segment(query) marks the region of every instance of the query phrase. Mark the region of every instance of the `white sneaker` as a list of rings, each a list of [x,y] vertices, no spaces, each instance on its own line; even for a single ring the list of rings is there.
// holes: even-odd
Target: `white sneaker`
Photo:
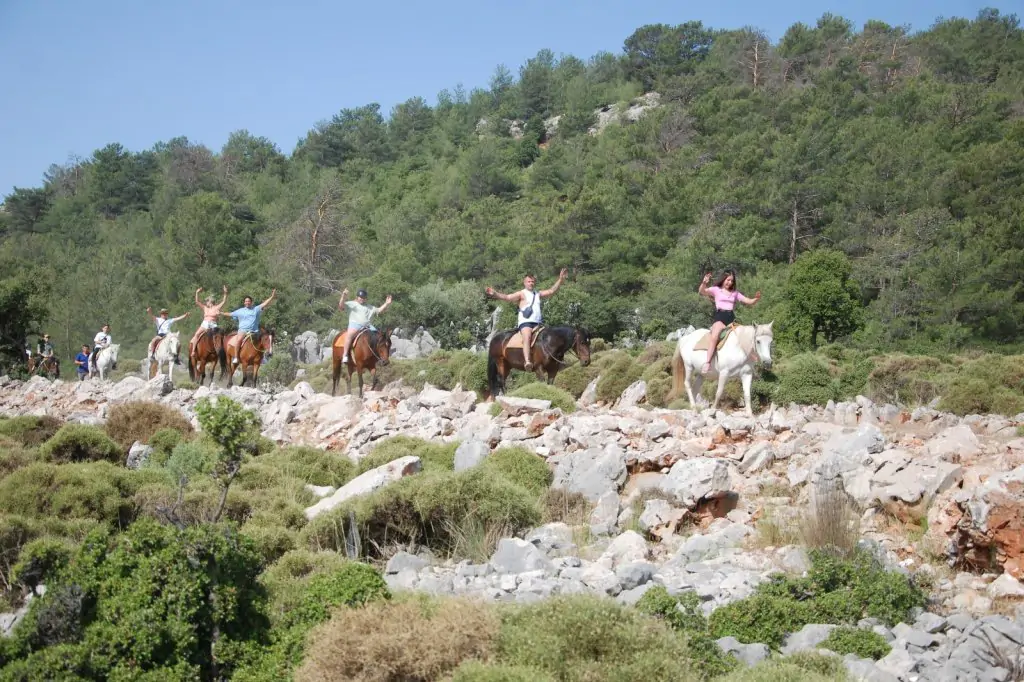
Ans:
[[[344,354],[341,360],[341,363],[344,364],[348,362],[348,356]]]

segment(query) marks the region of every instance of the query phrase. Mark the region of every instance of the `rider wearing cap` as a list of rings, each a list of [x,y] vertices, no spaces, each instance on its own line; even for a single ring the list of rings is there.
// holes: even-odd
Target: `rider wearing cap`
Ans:
[[[344,301],[349,292],[347,288],[343,290],[339,301],[338,308],[343,311],[347,308],[349,312],[348,325],[344,343],[343,355],[341,360],[342,364],[348,363],[348,356],[352,342],[358,330],[368,327],[372,328],[369,321],[373,315],[383,313],[392,301],[392,297],[388,295],[383,305],[379,307],[371,306],[366,303],[368,295],[365,289],[358,289],[355,301]]]
[[[147,359],[152,361],[156,347],[160,340],[170,333],[172,325],[188,316],[189,312],[184,313],[183,315],[175,318],[169,318],[169,313],[167,309],[161,309],[159,312],[159,317],[152,317],[156,327],[156,335],[151,341],[148,347]],[[147,314],[152,315],[152,311],[150,307],[146,307]]]

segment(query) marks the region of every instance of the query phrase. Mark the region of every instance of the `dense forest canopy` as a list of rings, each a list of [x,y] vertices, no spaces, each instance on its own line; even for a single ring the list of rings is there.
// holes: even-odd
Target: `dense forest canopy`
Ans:
[[[137,152],[113,142],[85,158],[50,166],[39,187],[13,188],[0,211],[0,348],[8,353],[45,328],[66,357],[109,321],[115,341],[141,346],[151,332],[146,306],[194,313],[180,328],[195,328],[195,288],[217,295],[227,283],[231,309],[247,294],[261,301],[276,286],[279,297],[264,319],[279,330],[329,329],[343,323],[335,304],[342,288],[366,287],[374,304],[395,296],[385,322],[411,328],[424,324],[447,346],[482,338],[493,303],[483,296],[485,285],[512,291],[530,271],[547,287],[567,265],[571,276],[544,312],[548,320],[587,325],[596,336],[653,338],[686,324],[707,324],[710,305],[695,294],[704,271],[736,268],[743,293],[764,292],[759,308],[739,311],[741,321],[774,319],[783,343],[807,347],[837,340],[882,350],[947,351],[972,346],[1018,349],[1024,316],[1024,36],[1017,17],[987,8],[974,19],[942,19],[923,32],[871,20],[858,31],[844,18],[826,14],[813,25],[794,24],[776,44],[754,27],[718,31],[696,22],[642,26],[625,40],[622,51],[582,58],[542,50],[514,72],[499,65],[486,89],[441,91],[434,106],[416,96],[384,113],[376,103],[344,110],[314,126],[288,157],[265,137],[241,129],[217,152],[182,136]]]

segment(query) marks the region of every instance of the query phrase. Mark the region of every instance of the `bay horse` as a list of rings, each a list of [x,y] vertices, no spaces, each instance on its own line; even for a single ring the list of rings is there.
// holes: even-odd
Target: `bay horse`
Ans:
[[[353,371],[358,374],[359,398],[363,397],[364,382],[362,372],[369,369],[371,377],[371,391],[377,386],[377,365],[386,366],[390,363],[391,339],[391,330],[387,328],[381,330],[361,329],[356,331],[356,336],[350,348],[347,366],[348,372],[346,378],[348,395],[352,392],[351,382]],[[346,336],[351,330],[346,330],[339,333],[332,343],[332,397],[336,393],[342,369],[341,360]]]
[[[221,378],[225,378],[227,361],[224,346],[224,333],[220,328],[208,329],[204,328],[190,348],[188,362],[189,377],[192,381],[202,385],[205,379],[208,364],[210,384],[212,386],[217,365],[219,363],[221,370]]]
[[[746,415],[752,417],[751,389],[755,363],[760,360],[767,368],[772,365],[771,350],[773,342],[772,322],[766,325],[736,325],[729,329],[728,335],[717,350],[708,375],[718,377],[717,391],[711,408],[715,410],[723,394],[726,381],[729,377],[739,375],[743,389]],[[696,408],[695,395],[699,395],[703,380],[700,370],[706,361],[710,330],[698,329],[679,339],[672,359],[673,387],[665,401],[670,402],[679,396],[684,385],[692,408]],[[695,382],[691,388],[691,378],[695,375]]]
[[[53,379],[60,379],[60,370],[59,361],[55,355],[38,359],[35,355],[29,355],[27,360],[28,364],[28,370],[30,374],[38,373],[40,376],[44,374]]]
[[[260,327],[260,342],[254,342],[251,332],[242,334],[237,346],[232,344],[232,340],[239,337],[239,332],[235,331],[226,335],[224,339],[227,373],[226,386],[231,387],[236,364],[241,368],[242,376],[241,386],[245,386],[247,378],[251,376],[251,386],[256,388],[259,369],[262,363],[264,355],[272,353],[273,345],[273,331]]]
[[[564,362],[564,355],[570,351],[576,353],[582,367],[590,364],[590,335],[586,329],[569,326],[543,326],[534,330],[533,341],[530,353],[534,373],[540,378],[542,372],[547,373],[547,383],[552,384],[558,372],[569,363]],[[522,338],[518,329],[499,331],[490,340],[488,352],[488,386],[491,400],[505,391],[505,380],[513,369],[524,369],[525,357],[522,347]]]

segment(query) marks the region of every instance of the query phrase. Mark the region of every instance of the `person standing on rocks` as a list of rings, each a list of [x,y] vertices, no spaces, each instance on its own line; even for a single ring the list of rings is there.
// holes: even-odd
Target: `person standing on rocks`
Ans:
[[[567,269],[563,267],[554,285],[548,289],[537,292],[535,288],[536,284],[536,277],[532,274],[528,274],[523,278],[524,289],[508,294],[501,293],[488,286],[485,291],[488,297],[517,303],[517,328],[522,335],[525,360],[524,367],[526,371],[532,370],[533,364],[530,359],[531,337],[534,328],[543,323],[540,299],[552,296],[560,287],[567,275]]]
[[[349,309],[349,317],[341,362],[344,366],[348,361],[348,355],[357,332],[364,327],[371,327],[370,320],[373,315],[383,313],[392,302],[392,296],[388,295],[383,305],[379,307],[367,305],[368,292],[364,289],[357,290],[355,301],[344,301],[349,292],[347,288],[342,292],[338,305],[339,310]]]

